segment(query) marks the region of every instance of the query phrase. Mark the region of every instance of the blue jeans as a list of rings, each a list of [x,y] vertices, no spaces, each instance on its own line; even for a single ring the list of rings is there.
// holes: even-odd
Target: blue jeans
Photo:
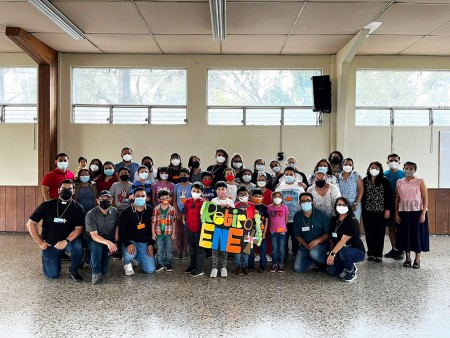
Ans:
[[[157,252],[157,259],[158,263],[164,266],[168,265],[172,265],[172,240],[170,236],[163,236],[165,237],[156,238]]]
[[[249,255],[244,253],[240,253],[238,254],[234,254],[234,259],[236,268],[247,268],[248,266]]]
[[[326,264],[326,260],[327,258],[326,253],[329,249],[328,243],[320,243],[313,247],[310,251],[303,246],[298,249],[295,259],[294,264],[294,270],[297,272],[305,272],[309,268],[312,263],[316,262],[323,265]]]
[[[327,273],[332,276],[336,276],[340,275],[345,268],[347,271],[352,271],[354,267],[353,264],[359,262],[364,261],[365,257],[365,252],[361,250],[351,247],[346,246],[342,248],[337,254],[333,265],[328,266]]]
[[[155,261],[154,256],[147,256],[147,248],[148,244],[146,242],[142,243],[138,242],[130,241],[136,248],[136,252],[132,255],[129,254],[126,246],[124,245],[122,246],[123,258],[123,264],[125,265],[130,264],[133,259],[136,259],[141,267],[145,273],[153,273],[155,269]]]
[[[52,245],[41,252],[42,261],[43,267],[43,273],[49,278],[53,279],[58,278],[61,270],[61,257],[63,250],[56,249],[54,246],[57,243],[48,243]],[[69,269],[70,273],[77,273],[82,261],[83,255],[83,247],[81,239],[79,237],[67,245],[64,251],[70,253],[70,267]]]
[[[272,249],[272,264],[275,265],[275,264],[284,265],[285,250],[286,240],[286,234],[284,233],[271,233]]]
[[[90,263],[92,270],[92,274],[100,274],[98,273],[106,274],[109,264],[110,258],[108,246],[97,242],[90,238],[86,241],[87,243],[87,247],[90,251]]]
[[[260,260],[259,267],[264,270],[265,269],[267,265],[266,250],[266,241],[267,240],[263,239],[261,245],[259,246],[259,250]],[[249,268],[254,269],[254,263],[255,257],[254,250],[252,250],[250,255],[249,257],[248,264]]]

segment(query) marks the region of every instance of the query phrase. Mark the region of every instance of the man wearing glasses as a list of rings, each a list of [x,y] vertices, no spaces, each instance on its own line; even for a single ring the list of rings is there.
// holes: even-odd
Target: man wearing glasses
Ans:
[[[328,215],[322,211],[314,207],[313,198],[311,193],[306,192],[300,194],[299,198],[300,202],[301,210],[294,215],[293,233],[300,245],[295,258],[294,269],[297,272],[304,272],[314,263],[318,264],[320,270],[325,270],[327,257],[326,254],[329,249],[329,233],[330,219]]]

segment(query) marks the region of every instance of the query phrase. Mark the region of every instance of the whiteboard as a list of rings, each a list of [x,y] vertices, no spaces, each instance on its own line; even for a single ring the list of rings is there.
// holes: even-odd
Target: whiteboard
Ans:
[[[450,177],[449,173],[450,163],[450,131],[440,131],[439,134],[439,188],[450,188]]]

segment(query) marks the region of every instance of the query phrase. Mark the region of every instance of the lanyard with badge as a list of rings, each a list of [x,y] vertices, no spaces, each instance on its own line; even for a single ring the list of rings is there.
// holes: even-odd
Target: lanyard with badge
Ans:
[[[339,228],[342,224],[344,220],[339,220],[339,218],[336,222],[336,225],[335,230],[336,231],[332,232],[332,236],[333,238],[337,238],[338,236],[337,232]]]
[[[138,210],[134,209],[133,211],[135,212],[138,220],[137,230],[138,228],[138,230],[145,229],[145,223],[143,221],[144,214],[145,212],[145,208],[143,211],[141,217],[139,217]]]
[[[57,217],[54,218],[54,222],[57,223],[65,223],[68,221],[64,218],[63,217],[64,215],[70,206],[72,202],[72,199],[68,204],[60,216],[59,211],[59,200],[57,203]]]
[[[313,228],[313,224],[311,224],[312,222],[312,214],[310,218],[307,218],[307,222],[304,217],[303,222],[302,232],[306,232],[311,230]]]

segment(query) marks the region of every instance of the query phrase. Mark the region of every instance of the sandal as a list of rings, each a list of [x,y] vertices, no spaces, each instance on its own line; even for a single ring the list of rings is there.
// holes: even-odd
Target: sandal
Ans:
[[[405,260],[403,264],[403,267],[411,267],[411,262],[412,262],[410,258],[409,260]]]
[[[420,267],[420,260],[418,261],[414,261],[414,263],[412,267],[415,269],[419,269]]]

